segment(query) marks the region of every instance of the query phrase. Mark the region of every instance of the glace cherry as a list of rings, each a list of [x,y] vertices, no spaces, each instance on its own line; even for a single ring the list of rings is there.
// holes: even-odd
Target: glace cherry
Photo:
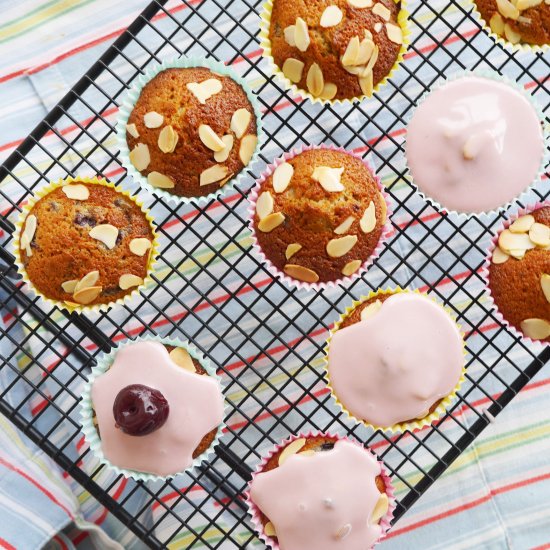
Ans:
[[[166,422],[169,412],[169,404],[161,392],[155,389],[139,384],[134,384],[124,388],[118,393],[113,406],[113,413],[117,427],[121,429],[126,434],[134,436],[145,436],[157,430]]]

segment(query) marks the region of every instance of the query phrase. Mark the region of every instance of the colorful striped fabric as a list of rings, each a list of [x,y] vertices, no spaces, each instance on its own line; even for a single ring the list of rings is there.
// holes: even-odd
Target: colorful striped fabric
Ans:
[[[417,549],[550,549],[550,421],[549,404],[550,375],[544,370],[452,466],[397,525],[380,548],[390,550]],[[22,0],[13,3],[4,2],[0,30],[0,159],[5,158],[146,4],[147,0]],[[0,420],[0,548],[62,548],[86,547],[106,548],[117,547],[84,522],[99,526],[124,548],[139,548],[144,546],[86,492],[26,439],[18,434],[6,419]],[[145,522],[156,527],[160,539],[166,539],[179,526],[164,516],[162,505],[146,511]],[[179,270],[191,273],[213,257],[208,248],[200,248],[193,258],[181,263]],[[28,356],[20,353],[13,361],[13,368],[28,368],[26,376],[38,382],[42,379],[42,372],[29,362]],[[438,40],[446,40],[450,48],[456,41],[456,35],[449,36],[448,27],[442,24],[435,35],[421,45],[425,49],[436,49]],[[40,416],[45,400],[35,397],[24,414],[38,416],[40,425],[47,426],[56,422],[51,415]],[[32,337],[22,327],[18,336],[26,341],[30,354],[43,353],[40,332]],[[194,540],[191,532],[183,528],[174,540],[173,548],[185,548]],[[215,244],[227,260],[240,255],[239,249],[221,240]],[[131,492],[132,481],[121,480],[110,491],[116,499]],[[0,369],[0,388],[6,388],[13,380],[13,370]],[[212,498],[201,509],[205,517],[217,515],[219,510]],[[426,18],[437,18],[437,8],[447,4],[444,0],[429,0],[434,12],[423,12]],[[207,496],[202,488],[194,487],[188,497],[200,504]],[[12,313],[4,309],[1,313],[13,339]],[[11,356],[10,342],[7,338],[0,342],[2,357]],[[98,462],[87,454],[83,468],[92,473]],[[167,5],[175,15],[185,8],[179,1],[173,0]],[[171,505],[178,493],[167,491],[162,496],[162,503]],[[53,444],[63,441],[67,434],[61,430],[50,435]],[[466,411],[461,411],[460,420],[467,425],[476,420]],[[460,20],[461,14],[457,8],[445,12],[445,17]],[[278,386],[287,379],[281,374],[275,374],[269,381]],[[249,234],[236,236],[242,247],[249,246]],[[75,124],[67,124],[60,129],[69,136],[76,130]],[[41,361],[55,369],[55,357],[49,354]],[[51,396],[57,391],[54,385],[43,384],[43,391]],[[182,312],[175,309],[167,312],[175,321],[182,317]],[[477,31],[472,27],[460,28],[464,36],[471,36]],[[290,116],[289,105],[281,104],[280,116]],[[233,418],[235,429],[246,424],[245,418]],[[204,523],[198,515],[189,527],[200,528]],[[259,398],[268,395],[268,388],[261,387],[256,391]],[[174,275],[164,281],[167,286],[179,284]],[[232,400],[244,398],[243,390],[231,393]],[[107,471],[102,471],[103,483],[115,478]],[[326,388],[315,388],[316,397],[326,396]],[[230,529],[232,517],[222,517],[221,521]],[[468,309],[469,301],[457,301],[460,309]],[[117,113],[111,110],[104,115],[112,122]],[[103,146],[115,148],[114,139],[109,138]],[[179,230],[169,222],[164,228],[168,232]],[[231,9],[239,10],[239,2],[227,2]],[[363,136],[367,141],[377,137],[371,131]],[[488,403],[480,396],[478,404],[481,410]],[[126,331],[133,336],[138,327],[128,326]],[[272,412],[277,414],[286,411],[282,404]],[[243,368],[242,362],[228,366],[235,370]],[[137,501],[129,504],[137,511],[142,503]],[[213,531],[208,533],[214,541],[221,534]],[[402,138],[403,130],[391,134],[396,139]],[[10,182],[5,182],[2,191],[9,193]],[[397,486],[398,494],[404,494],[405,488],[402,484]],[[414,56],[410,53],[407,61],[414,67]],[[144,311],[142,318],[152,318],[152,312]],[[416,473],[410,473],[407,482],[414,482]],[[391,174],[382,174],[386,183],[391,181]],[[264,285],[269,281],[258,278],[255,284]],[[309,404],[305,401],[300,408],[307,413]],[[74,452],[84,450],[81,439]],[[216,257],[211,268],[215,270],[220,261]],[[255,49],[248,54],[256,58],[260,53]],[[156,322],[155,328],[163,331],[163,323]],[[220,289],[218,300],[227,299]],[[86,120],[90,113],[83,113],[80,121]],[[494,394],[503,389],[495,384]],[[462,7],[468,7],[468,0],[462,0]],[[409,192],[404,186],[395,192]],[[436,216],[424,220],[430,224]],[[78,393],[79,384],[71,386]],[[243,301],[248,298],[244,288]]]

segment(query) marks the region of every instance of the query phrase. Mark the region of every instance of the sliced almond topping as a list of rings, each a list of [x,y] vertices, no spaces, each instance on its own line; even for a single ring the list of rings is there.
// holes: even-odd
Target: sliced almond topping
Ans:
[[[326,246],[326,250],[328,255],[333,258],[338,258],[343,256],[349,252],[353,248],[357,242],[358,238],[356,235],[349,235],[339,238],[330,240]]]
[[[250,162],[254,154],[258,141],[257,135],[252,135],[248,134],[242,138],[239,150],[239,157],[244,166],[247,166]]]
[[[535,245],[527,234],[522,234],[512,233],[510,230],[506,229],[499,234],[498,244],[503,251],[510,254],[512,250],[529,250],[535,248]]]
[[[386,21],[389,21],[391,17],[391,12],[384,4],[380,3],[376,3],[372,9],[372,13],[379,16],[380,17]]]
[[[308,89],[313,96],[318,97],[321,95],[324,89],[324,79],[323,74],[321,69],[317,63],[313,63],[310,67],[307,75],[307,79],[306,83]]]
[[[192,359],[189,353],[186,349],[182,348],[176,347],[168,354],[173,362],[180,367],[190,372],[195,373],[196,369]]]
[[[284,268],[284,272],[289,276],[295,279],[305,282],[311,283],[315,283],[319,280],[319,276],[314,271],[299,265],[291,264],[287,264]]]
[[[220,180],[219,184],[220,188],[224,186],[227,182],[233,178],[234,174],[232,171],[227,177],[221,180]]]
[[[126,290],[130,288],[142,285],[145,281],[143,279],[135,275],[131,274],[122,274],[119,279],[119,286],[122,290]]]
[[[224,148],[220,151],[215,152],[214,157],[215,161],[219,163],[225,162],[228,158],[233,148],[234,140],[233,135],[227,134],[221,138],[224,144]]]
[[[540,247],[546,247],[550,246],[550,227],[540,223],[534,223],[531,227],[529,231],[529,239],[536,245]]]
[[[376,225],[376,212],[375,205],[373,201],[371,201],[368,206],[363,215],[360,221],[360,225],[361,229],[364,233],[369,233],[373,231]]]
[[[294,83],[298,83],[302,79],[304,66],[303,62],[293,58],[287,58],[284,63],[282,68],[284,76]]]
[[[341,61],[344,66],[353,66],[357,64],[356,61],[359,55],[360,41],[358,36],[354,36],[350,41],[342,58]]]
[[[330,100],[334,98],[336,96],[337,92],[337,88],[336,84],[330,83],[325,83],[322,91],[319,97],[326,100]]]
[[[344,266],[342,270],[342,274],[345,276],[350,276],[354,273],[360,268],[362,264],[362,260],[354,260],[349,262]]]
[[[115,247],[116,243],[119,233],[118,229],[114,226],[110,224],[101,224],[92,228],[89,233],[89,236],[103,243],[107,248],[111,250]]]
[[[504,29],[504,34],[507,40],[512,44],[516,44],[520,42],[521,40],[521,34],[516,32],[507,22]]]
[[[510,256],[516,259],[520,260],[524,258],[526,253],[526,250],[524,249],[513,249],[509,251]]]
[[[87,305],[94,301],[101,293],[103,287],[97,286],[95,287],[88,287],[75,292],[73,298],[77,304]]]
[[[320,22],[321,27],[328,28],[333,27],[339,24],[342,20],[343,14],[339,7],[334,5],[326,7],[321,17]]]
[[[32,250],[30,246],[35,235],[36,230],[37,226],[37,217],[33,214],[29,214],[25,221],[25,225],[24,230],[22,234],[21,241],[21,246],[25,249],[28,256],[32,256]]]
[[[223,141],[214,131],[209,125],[201,124],[198,130],[200,138],[203,144],[209,149],[215,152],[219,152],[225,149],[225,144]]]
[[[344,168],[333,168],[324,166],[316,167],[312,175],[312,179],[318,182],[328,192],[339,192],[344,191],[345,188],[341,182],[341,177],[344,172]]]
[[[501,37],[504,33],[505,22],[500,13],[495,12],[491,18],[489,24],[492,32]]]
[[[497,8],[501,15],[506,18],[510,19],[515,20],[519,17],[520,13],[519,9],[513,4],[516,3],[509,0],[496,0]]]
[[[497,245],[494,250],[492,256],[492,263],[495,264],[501,264],[506,262],[510,257],[510,255],[505,252]]]
[[[79,281],[77,280],[70,280],[62,283],[61,286],[64,291],[65,292],[69,294],[73,294]]]
[[[293,256],[300,250],[302,249],[302,245],[298,243],[293,243],[288,245],[285,254],[286,259],[288,260]]]
[[[296,46],[301,52],[305,52],[308,48],[310,44],[310,39],[309,32],[307,23],[301,18],[299,16],[296,20],[294,37]]]
[[[164,116],[155,111],[152,111],[145,114],[143,118],[145,126],[152,129],[160,127],[164,123]]]
[[[175,187],[175,182],[169,177],[159,172],[153,171],[148,174],[147,179],[149,184],[154,187],[164,189],[170,189]]]
[[[524,215],[515,220],[509,227],[509,230],[513,233],[527,233],[531,228],[535,222],[535,218],[531,215]]]
[[[141,172],[147,168],[150,163],[150,154],[149,149],[147,145],[139,142],[129,154],[130,161],[136,169]]]
[[[361,41],[358,55],[356,59],[355,65],[363,65],[367,64],[371,57],[373,53],[375,48],[375,44],[372,39],[365,38]]]
[[[352,529],[352,525],[349,523],[341,527],[335,534],[335,538],[339,540],[343,540],[344,539],[351,533]]]
[[[275,229],[285,221],[285,216],[281,212],[277,212],[271,214],[260,220],[257,226],[259,230],[265,233],[269,233]]]
[[[368,97],[372,97],[374,90],[374,81],[373,74],[372,70],[364,76],[359,77],[359,83],[363,94]]]
[[[547,301],[550,303],[550,274],[543,274],[541,277],[540,282],[542,290]]]
[[[258,198],[256,204],[256,212],[260,220],[265,218],[273,212],[274,202],[272,195],[269,191],[264,191]]]
[[[389,508],[389,500],[386,493],[381,493],[378,500],[376,505],[371,515],[371,524],[375,524],[379,522],[387,513]]]
[[[541,4],[543,0],[517,0],[515,3],[518,10],[522,11],[530,8],[535,7]]]
[[[382,29],[385,26],[380,22],[376,22],[374,26],[374,31],[377,33],[379,33]]]
[[[380,222],[383,226],[386,222],[387,216],[387,206],[386,201],[384,197],[381,193],[379,193],[381,208],[381,217]]]
[[[373,0],[348,0],[348,4],[353,7],[361,9],[364,8],[368,8],[372,7],[373,3]]]
[[[348,216],[334,231],[334,233],[338,235],[342,235],[348,232],[348,231],[353,223],[355,218],[352,216]]]
[[[75,293],[87,288],[94,287],[99,279],[99,271],[96,270],[88,273],[79,280],[76,285],[74,289]]]
[[[295,25],[290,25],[292,26],[289,26],[284,29],[284,33],[285,41],[292,47],[296,47],[295,35],[296,27]]]
[[[382,302],[380,300],[376,300],[376,301],[363,308],[361,312],[361,320],[364,321],[369,318],[373,316],[380,310],[382,306]]]
[[[373,71],[373,69],[378,59],[379,53],[379,48],[376,44],[370,58],[367,64],[363,70],[361,74],[361,76],[365,77],[366,76]]]
[[[282,162],[274,171],[272,180],[273,188],[276,193],[281,193],[285,191],[289,185],[291,181],[294,171],[294,169],[292,165],[286,162]]]
[[[291,456],[297,453],[305,446],[306,442],[306,438],[300,438],[295,440],[285,447],[279,457],[278,461],[278,465],[282,466],[287,459]]]
[[[221,81],[217,79],[208,79],[199,84],[200,83],[188,83],[186,87],[197,99],[201,104],[205,104],[208,99],[222,90],[223,86]]]
[[[303,457],[307,457],[314,456],[316,453],[316,451],[312,450],[307,450],[296,453]]]
[[[223,179],[228,175],[229,171],[227,167],[219,164],[217,164],[203,171],[200,176],[200,186],[210,185]]]
[[[231,121],[231,131],[233,131],[239,140],[245,133],[248,128],[251,119],[251,115],[250,111],[244,108],[241,108],[234,112]]]
[[[163,128],[159,134],[158,143],[159,149],[164,153],[173,153],[175,149],[179,139],[178,133],[174,129],[171,125],[168,125]]]
[[[267,522],[264,527],[264,534],[269,537],[276,537],[277,535],[274,527],[272,523],[273,522]]]
[[[135,138],[139,138],[139,133],[138,131],[135,123],[130,123],[132,124],[127,124],[126,127],[127,132],[133,137]]]
[[[70,184],[62,187],[63,193],[70,199],[83,201],[88,199],[90,195],[89,190],[85,185],[81,184]]]
[[[130,241],[129,246],[130,251],[134,254],[138,256],[143,257],[146,253],[152,246],[152,244],[150,240],[146,238],[135,238]]]
[[[533,319],[527,319],[521,322],[521,329],[524,334],[529,337],[535,340],[544,340],[550,337],[550,323],[543,319],[531,318]]]
[[[389,40],[400,46],[403,42],[403,35],[401,27],[397,25],[389,23],[386,23],[386,32]]]

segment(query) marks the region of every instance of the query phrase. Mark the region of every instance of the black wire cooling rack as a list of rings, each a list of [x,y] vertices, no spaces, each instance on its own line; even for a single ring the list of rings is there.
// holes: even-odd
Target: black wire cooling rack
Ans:
[[[437,79],[468,69],[493,69],[526,86],[547,114],[550,98],[548,55],[513,54],[492,42],[472,16],[469,0],[410,1],[412,41],[407,58],[393,79],[373,99],[354,105],[321,107],[292,97],[270,73],[258,47],[260,0],[158,0],[151,3],[0,167],[0,226],[5,238],[0,254],[0,288],[7,297],[2,305],[16,312],[3,334],[15,351],[2,359],[2,368],[13,379],[0,395],[0,411],[151,547],[208,548],[243,548],[259,543],[248,523],[242,491],[261,454],[288,434],[316,429],[353,435],[376,449],[393,474],[399,497],[396,522],[550,358],[550,349],[524,343],[501,326],[488,306],[479,272],[490,237],[505,215],[470,219],[441,215],[420,198],[407,181],[403,155],[404,126],[416,102]],[[114,119],[122,94],[147,66],[180,55],[210,56],[229,63],[253,85],[265,114],[264,124],[268,140],[246,183],[221,201],[175,208],[136,189],[120,166],[114,138]],[[228,427],[214,456],[202,467],[162,484],[125,483],[94,463],[83,445],[78,418],[79,393],[97,354],[111,349],[118,341],[149,333],[190,339],[217,365],[226,385]],[[394,202],[394,236],[366,275],[347,287],[312,293],[290,289],[269,274],[250,248],[246,217],[247,193],[264,164],[297,145],[328,142],[361,152],[375,164]],[[451,413],[430,429],[393,438],[354,424],[338,412],[326,390],[321,367],[326,332],[349,302],[372,289],[399,285],[423,289],[450,306],[467,334],[467,380]],[[161,231],[161,253],[154,285],[129,304],[95,316],[86,317],[50,309],[24,290],[14,271],[10,235],[20,206],[40,185],[67,175],[102,175],[138,193],[152,211]],[[546,178],[531,193],[532,202],[546,199],[550,192]],[[26,337],[16,338],[16,327],[24,326]]]

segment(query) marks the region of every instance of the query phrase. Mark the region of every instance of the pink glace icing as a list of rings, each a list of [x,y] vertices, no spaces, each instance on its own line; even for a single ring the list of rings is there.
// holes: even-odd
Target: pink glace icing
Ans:
[[[115,359],[108,371],[95,379],[92,389],[92,400],[97,419],[101,440],[101,447],[105,458],[117,467],[165,476],[176,474],[191,466],[193,461],[192,454],[204,436],[220,425],[223,419],[224,404],[221,389],[217,380],[209,376],[192,373],[176,365],[171,359],[165,347],[159,342],[143,341],[121,348],[116,354]],[[113,413],[113,404],[119,391],[131,384],[140,384],[159,390],[167,400],[170,408],[168,418],[162,427],[146,436],[130,436],[116,428]]]
[[[464,360],[462,336],[457,326],[444,309],[427,297],[411,292],[394,294],[384,301],[381,307],[373,316],[336,331],[333,336],[329,347],[328,368],[330,383],[337,398],[352,415],[377,426],[388,427],[401,422],[425,417],[436,402],[450,394],[460,379]]]
[[[274,526],[281,550],[304,550],[308,549],[323,550],[367,550],[382,537],[382,529],[378,523],[371,523],[370,518],[380,496],[375,480],[381,473],[380,465],[371,453],[346,440],[338,440],[332,450],[315,452],[313,456],[292,455],[282,465],[270,471],[258,473],[252,480],[250,492],[251,500],[269,519]]]
[[[440,203],[445,209],[461,212],[478,213],[496,209],[513,200],[534,182],[540,169],[544,153],[544,139],[542,127],[535,108],[520,91],[507,84],[482,77],[468,76],[445,84],[431,93],[416,110],[407,129],[406,154],[409,168],[415,183],[424,194]]]

